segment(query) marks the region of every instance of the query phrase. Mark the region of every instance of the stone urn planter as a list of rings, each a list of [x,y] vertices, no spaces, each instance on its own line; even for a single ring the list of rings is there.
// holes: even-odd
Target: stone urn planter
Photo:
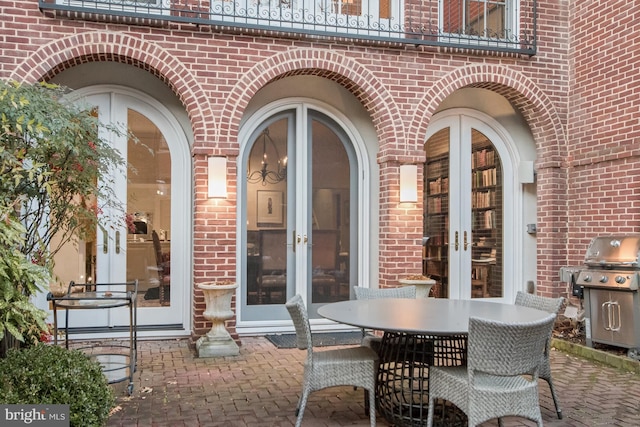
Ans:
[[[206,304],[206,309],[202,315],[213,323],[211,330],[196,341],[196,347],[199,357],[205,358],[209,357],[232,356],[239,354],[239,348],[236,342],[232,338],[225,327],[225,321],[233,318],[234,313],[231,309],[231,301],[237,287],[237,283],[228,283],[209,282],[196,285],[203,291]]]
[[[436,281],[426,276],[417,275],[415,276],[409,276],[405,278],[399,280],[399,283],[404,286],[416,286],[416,298],[428,298],[432,287],[435,285]]]

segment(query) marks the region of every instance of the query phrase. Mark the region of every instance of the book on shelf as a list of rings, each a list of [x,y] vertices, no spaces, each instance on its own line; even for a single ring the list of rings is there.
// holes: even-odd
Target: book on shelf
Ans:
[[[480,167],[493,166],[495,163],[495,150],[486,148],[473,152],[472,157],[472,168]]]

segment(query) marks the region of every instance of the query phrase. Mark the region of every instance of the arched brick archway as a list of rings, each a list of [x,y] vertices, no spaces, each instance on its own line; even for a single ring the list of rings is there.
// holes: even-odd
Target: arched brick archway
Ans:
[[[522,114],[528,125],[535,141],[537,154],[536,166],[537,172],[537,207],[538,213],[536,242],[538,254],[537,269],[537,291],[550,296],[559,296],[561,292],[557,285],[557,279],[559,268],[567,263],[565,246],[567,229],[567,197],[563,189],[567,184],[566,150],[567,144],[565,130],[555,105],[535,83],[517,71],[498,65],[484,65],[478,64],[457,69],[439,80],[424,96],[417,109],[421,114],[414,117],[407,133],[408,143],[418,149],[422,149],[423,139],[430,120],[439,105],[456,90],[467,87],[482,88],[490,90],[503,96]]]
[[[340,53],[328,50],[308,49],[299,49],[279,53],[257,64],[240,79],[231,92],[228,102],[223,109],[219,143],[238,147],[231,142],[238,133],[243,113],[253,96],[269,82],[296,75],[312,75],[322,77],[340,84],[355,96],[369,113],[378,136],[379,147],[377,159],[380,166],[379,179],[379,193],[386,195],[379,199],[379,226],[381,230],[387,230],[400,213],[395,210],[395,204],[389,195],[397,193],[398,179],[398,166],[400,162],[414,162],[416,158],[424,158],[423,150],[412,150],[406,143],[406,134],[403,120],[397,120],[402,114],[394,98],[377,76],[364,66]],[[380,282],[383,287],[389,282],[388,277],[395,278],[398,262],[397,245],[409,246],[414,243],[412,239],[405,236],[386,233],[379,238],[378,256],[380,261]],[[410,215],[421,218],[421,212],[413,211]]]
[[[524,75],[509,68],[498,65],[473,65],[457,69],[443,77],[425,94],[416,111],[420,111],[421,115],[416,115],[407,133],[408,141],[420,148],[429,122],[433,114],[441,103],[456,90],[466,87],[484,88],[504,96],[523,115],[529,126],[536,142],[538,151],[545,147],[545,161],[558,161],[566,157],[566,136],[561,121],[553,103],[542,90],[535,90],[537,85]]]
[[[121,33],[98,31],[72,35],[42,46],[26,58],[11,74],[10,78],[17,81],[32,82],[49,79],[65,69],[85,62],[111,61],[129,64],[148,71],[166,83],[178,97],[184,106],[191,121],[195,141],[213,141],[217,126],[212,122],[214,115],[207,96],[195,77],[183,64],[167,51],[155,44]]]
[[[399,121],[392,119],[401,115],[393,97],[373,73],[361,64],[339,53],[329,50],[307,49],[298,49],[279,53],[255,65],[242,76],[230,93],[221,115],[223,120],[220,130],[220,141],[230,141],[239,131],[239,126],[244,110],[257,91],[272,81],[295,75],[312,75],[326,78],[340,84],[353,94],[370,114],[380,142],[380,151],[392,150],[405,139],[405,132]]]

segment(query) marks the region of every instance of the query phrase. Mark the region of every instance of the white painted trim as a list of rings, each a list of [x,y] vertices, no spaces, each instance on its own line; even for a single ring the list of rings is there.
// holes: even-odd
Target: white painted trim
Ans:
[[[189,335],[192,328],[192,278],[193,252],[192,217],[193,173],[189,142],[176,117],[160,102],[143,92],[135,89],[116,85],[93,85],[73,91],[67,99],[76,102],[90,96],[101,95],[108,95],[113,114],[114,98],[121,98],[125,105],[141,113],[154,122],[164,135],[171,154],[172,196],[171,210],[172,274],[181,285],[182,293],[173,293],[171,307],[180,311],[177,318],[166,321],[167,315],[159,316],[158,324],[181,323],[184,330],[153,331],[139,332],[140,337],[151,337],[169,335]],[[145,308],[138,307],[138,324],[143,317]],[[156,307],[151,310],[171,310]],[[177,187],[183,190],[176,191]]]
[[[266,104],[250,116],[243,124],[239,132],[238,139],[240,145],[237,164],[238,180],[244,179],[245,166],[250,149],[250,137],[257,127],[272,116],[287,110],[296,110],[296,120],[306,124],[307,110],[317,111],[327,116],[339,125],[351,142],[355,153],[358,171],[357,187],[358,201],[358,249],[357,276],[364,284],[369,282],[369,275],[368,261],[371,254],[369,229],[371,221],[370,196],[369,191],[371,180],[371,174],[368,155],[365,143],[357,128],[347,116],[331,105],[314,99],[303,97],[293,97],[282,99]],[[241,334],[262,332],[263,333],[290,328],[291,323],[288,319],[284,321],[278,320],[252,321],[242,320],[242,304],[238,303],[236,317],[236,330]],[[241,238],[245,225],[242,221],[237,221],[237,266],[236,277],[241,277],[244,273],[242,269],[241,256],[244,245]],[[242,219],[244,200],[246,199],[245,188],[241,182],[237,183],[237,217]],[[243,287],[239,286],[236,292],[236,300],[241,302]],[[313,324],[322,324],[322,320],[313,320]],[[297,132],[302,132],[302,126],[299,126]],[[305,138],[307,134],[302,134],[297,136]],[[299,225],[305,227],[304,223]]]
[[[522,187],[519,183],[518,166],[520,162],[520,155],[517,145],[507,130],[496,120],[484,113],[475,110],[464,108],[452,108],[444,111],[434,116],[429,126],[424,140],[426,141],[437,132],[444,128],[458,125],[461,129],[473,127],[481,132],[491,140],[500,156],[503,168],[504,226],[503,240],[504,244],[504,295],[501,299],[492,298],[491,301],[513,302],[517,290],[523,290],[525,286],[522,265],[523,241],[524,237],[523,212],[523,196]],[[464,298],[466,287],[460,287],[456,289],[450,288],[450,298]],[[461,272],[461,265],[454,266],[450,265],[450,273]],[[463,283],[459,277],[450,276],[449,283]],[[450,209],[450,214],[456,209]],[[451,139],[455,141],[453,133]],[[449,242],[453,242],[452,235]],[[450,263],[455,260],[450,258]],[[449,224],[453,224],[452,218]]]

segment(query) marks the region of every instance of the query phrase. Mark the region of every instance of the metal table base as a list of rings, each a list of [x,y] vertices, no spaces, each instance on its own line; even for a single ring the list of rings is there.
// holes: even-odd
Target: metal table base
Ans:
[[[467,335],[439,336],[386,332],[383,337],[379,353],[380,361],[376,391],[377,410],[393,425],[406,426],[426,426],[429,400],[429,366],[466,366],[467,342]],[[435,407],[434,426],[467,426],[467,417],[463,412],[449,402],[438,400]]]

